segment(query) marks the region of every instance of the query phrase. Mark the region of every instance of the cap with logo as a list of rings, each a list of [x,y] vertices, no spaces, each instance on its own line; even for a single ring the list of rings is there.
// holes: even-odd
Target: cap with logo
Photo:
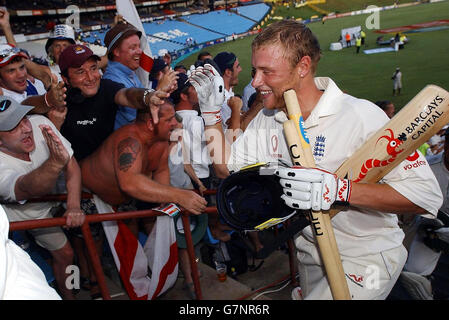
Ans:
[[[113,51],[120,42],[121,40],[126,38],[136,33],[140,39],[142,32],[137,29],[132,25],[127,23],[119,23],[107,32],[105,36],[104,41],[108,53]]]
[[[10,45],[8,44],[0,44],[0,67],[2,67],[8,64],[13,58],[19,56],[28,59],[27,55],[18,48]]]
[[[63,24],[58,24],[60,25],[56,25],[50,33],[49,39],[47,41],[45,47],[45,49],[47,53],[48,54],[50,46],[52,45],[55,40],[66,40],[73,44],[75,44],[75,35],[74,30],[71,26]]]
[[[78,68],[85,62],[90,58],[93,57],[97,60],[100,60],[100,57],[94,54],[91,49],[86,46],[77,44],[68,47],[60,54],[59,61],[59,66],[62,73],[63,73],[70,67],[74,68]]]
[[[0,131],[9,131],[15,128],[27,113],[35,107],[32,106],[24,105],[20,104],[12,98],[5,96],[0,96]]]

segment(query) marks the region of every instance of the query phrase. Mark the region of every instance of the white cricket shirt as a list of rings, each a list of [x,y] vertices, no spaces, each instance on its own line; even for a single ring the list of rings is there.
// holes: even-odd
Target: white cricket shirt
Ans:
[[[355,98],[342,92],[330,78],[315,78],[316,87],[325,91],[305,123],[314,157],[317,167],[333,172],[350,156],[374,133],[384,125],[389,119],[381,109],[369,101]],[[404,237],[403,232],[398,225],[397,215],[351,207],[333,217],[332,222],[341,255],[356,257],[361,255],[372,254],[400,246]],[[228,170],[235,171],[246,165],[261,162],[276,162],[281,159],[291,165],[290,157],[281,125],[273,118],[277,110],[263,110],[251,121],[246,131],[232,144]],[[436,179],[422,154],[413,164],[405,160],[382,179],[381,183],[386,183],[417,205],[427,210],[434,217],[442,203],[442,195]],[[301,234],[310,241],[314,241],[311,228],[307,226]]]

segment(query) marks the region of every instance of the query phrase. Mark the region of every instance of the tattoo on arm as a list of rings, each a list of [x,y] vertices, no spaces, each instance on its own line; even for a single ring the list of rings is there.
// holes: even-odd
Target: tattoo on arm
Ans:
[[[135,138],[128,137],[121,141],[120,142],[117,147],[118,157],[119,169],[126,172],[133,164],[137,157],[137,156],[141,151],[141,146],[139,142]]]

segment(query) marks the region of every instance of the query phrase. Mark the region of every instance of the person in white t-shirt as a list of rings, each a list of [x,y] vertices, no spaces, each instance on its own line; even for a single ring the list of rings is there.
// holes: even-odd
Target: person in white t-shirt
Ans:
[[[211,163],[207,150],[204,134],[204,124],[202,119],[198,114],[198,98],[195,90],[187,80],[187,74],[180,74],[177,83],[177,89],[171,95],[175,108],[176,114],[182,117],[183,135],[183,142],[188,153],[187,156],[188,163],[192,165],[195,174],[198,179],[191,178],[200,191],[210,188],[209,178],[210,174],[209,167]]]
[[[57,81],[63,81],[61,75],[59,65],[59,55],[64,49],[72,44],[75,44],[75,33],[73,27],[65,24],[58,24],[51,30],[45,46],[45,50],[48,56],[49,66],[40,65],[30,60],[26,60],[26,66],[33,76],[43,81],[46,88],[50,88],[51,78],[51,74],[55,75]],[[4,8],[0,8],[0,27],[4,32],[7,43],[17,47],[17,43],[16,41],[10,25],[9,11]]]
[[[185,166],[188,172],[189,164],[194,169],[194,175],[190,175],[193,181],[200,192],[211,188],[210,174],[210,170],[209,166],[211,162],[206,144],[206,139],[204,133],[204,122],[201,116],[198,115],[198,98],[194,87],[188,81],[187,75],[183,74],[179,74],[178,84],[178,88],[172,93],[171,97],[175,105],[175,109],[177,114],[182,117],[183,129],[183,141],[187,155]],[[216,239],[223,241],[229,241],[230,237],[229,233],[223,231],[230,229],[220,223],[216,215],[209,214],[209,225],[212,236]],[[210,197],[206,195],[205,198],[210,205],[211,202]]]
[[[19,104],[9,97],[0,96],[0,200],[5,203],[4,208],[8,217],[9,221],[18,221],[40,219],[53,217],[54,208],[57,204],[49,202],[26,202],[30,199],[43,196],[53,192],[60,174],[64,173],[67,189],[66,209],[63,215],[67,218],[65,227],[78,227],[84,222],[84,214],[80,208],[81,186],[81,173],[77,162],[73,156],[73,152],[68,141],[62,136],[48,119],[39,115],[26,116],[33,107]],[[73,250],[60,226],[51,228],[41,228],[28,230],[39,245],[50,251],[53,259],[53,270],[59,291],[64,299],[75,299],[71,289],[67,288],[65,281],[67,277],[66,268],[73,263]]]
[[[250,123],[248,127],[231,146],[230,153],[223,152],[212,159],[223,175],[249,164],[260,162],[271,162],[288,165],[277,167],[276,172],[284,189],[283,200],[290,207],[301,210],[329,210],[335,202],[348,206],[331,220],[342,261],[344,271],[352,299],[386,299],[406,262],[407,253],[402,244],[404,234],[398,225],[397,213],[413,213],[435,218],[442,201],[442,196],[436,179],[422,155],[418,155],[420,165],[409,170],[407,159],[383,178],[380,183],[356,183],[346,179],[339,179],[332,173],[349,157],[375,132],[389,120],[385,113],[369,101],[355,98],[342,92],[330,78],[315,78],[315,73],[320,56],[320,49],[318,41],[311,31],[302,23],[292,20],[286,20],[269,25],[254,40],[252,46],[252,63],[255,73],[252,84],[262,94],[264,107]],[[295,89],[317,168],[293,167],[281,125],[275,118],[277,113],[286,111],[283,93],[290,89]],[[308,226],[298,234],[295,240],[302,291],[305,299],[333,299],[312,229]],[[191,80],[198,93],[199,103],[206,125],[206,136],[216,135],[207,146],[216,151],[226,140],[217,138],[222,131],[221,125],[207,114],[216,110],[223,99],[218,79],[213,68],[209,66],[192,73]],[[375,272],[375,284],[371,275]]]
[[[58,117],[64,117],[67,110],[65,106],[65,95],[66,89],[63,82],[59,83],[55,82],[51,84],[49,92],[41,95],[28,96],[27,91],[27,84],[28,72],[25,64],[29,57],[21,50],[9,44],[0,44],[0,94],[11,98],[20,103],[35,106],[34,112],[47,115],[55,124]]]
[[[0,206],[0,300],[61,300],[61,298],[57,293],[47,282],[44,274],[41,269],[37,266],[26,252],[8,238],[9,224],[6,214],[2,206]]]

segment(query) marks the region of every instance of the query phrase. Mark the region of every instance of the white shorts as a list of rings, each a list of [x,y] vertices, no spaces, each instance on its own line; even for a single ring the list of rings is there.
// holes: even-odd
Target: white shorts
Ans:
[[[398,278],[402,270],[407,258],[407,250],[401,245],[400,247],[381,252],[377,254],[357,257],[348,257],[342,256],[342,263],[352,300],[382,300],[386,298],[392,289]],[[317,250],[314,244],[300,236],[294,241],[298,250],[297,255],[299,262],[300,284],[304,298],[308,300],[333,300],[328,281]]]

